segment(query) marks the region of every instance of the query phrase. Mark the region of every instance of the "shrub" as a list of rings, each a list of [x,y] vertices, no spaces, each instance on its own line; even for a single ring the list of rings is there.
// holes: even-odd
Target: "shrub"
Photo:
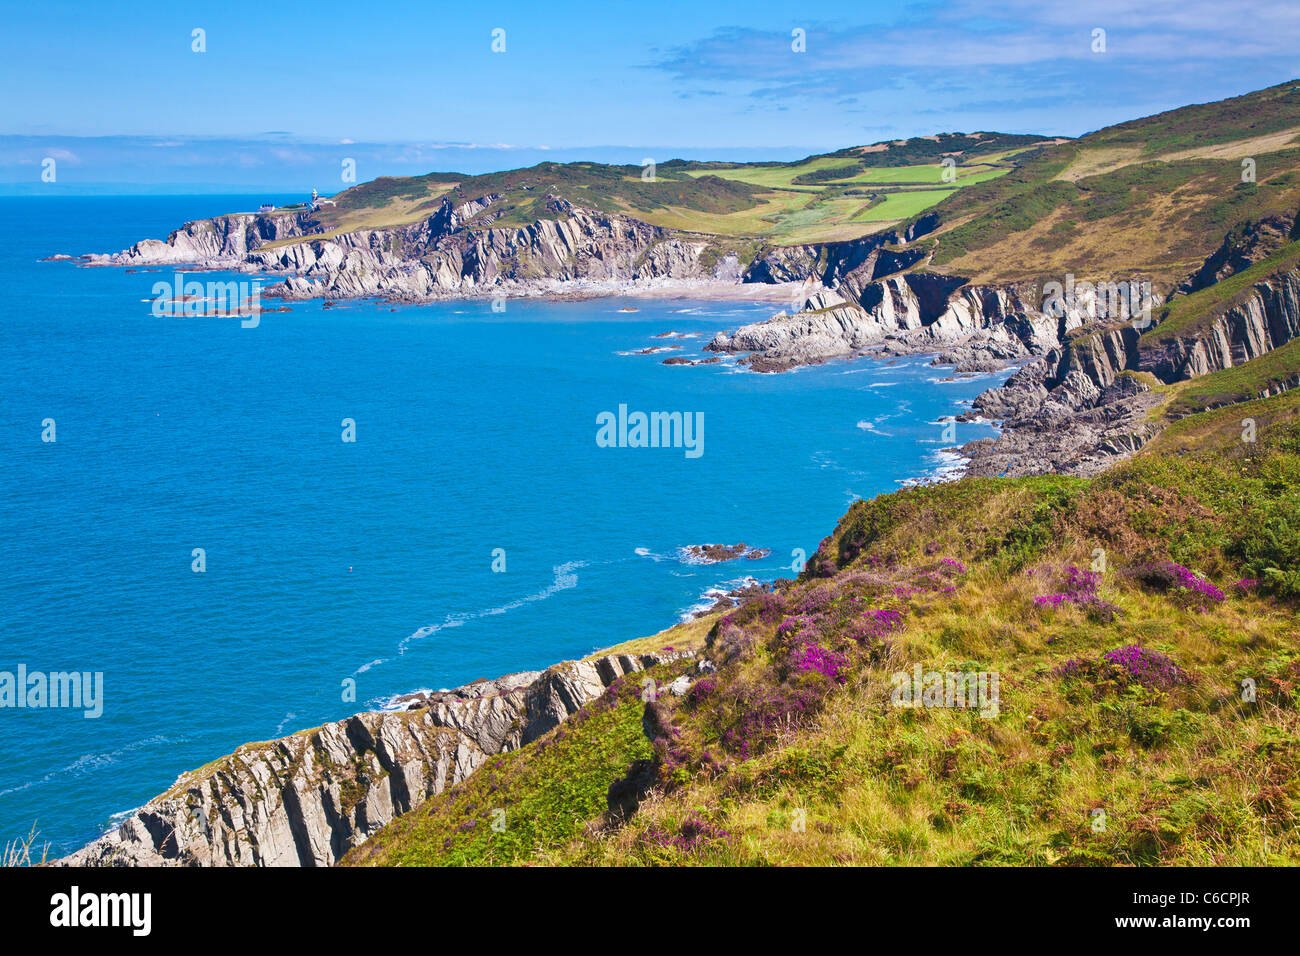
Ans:
[[[820,675],[803,674],[777,686],[741,686],[734,689],[733,695],[719,716],[721,744],[727,751],[743,759],[755,756],[775,740],[781,730],[799,725],[820,711],[824,695],[831,685]]]
[[[1167,655],[1135,644],[1113,649],[1104,653],[1098,662],[1077,658],[1064,662],[1054,670],[1059,677],[1091,680],[1095,683],[1111,681],[1120,685],[1137,684],[1150,688],[1167,689],[1190,683],[1190,676]]]
[[[637,844],[639,848],[653,852],[667,850],[683,854],[695,854],[713,845],[730,839],[730,832],[705,820],[698,812],[692,812],[677,828],[675,833],[654,822],[637,836]]]
[[[1122,668],[1132,680],[1145,686],[1166,688],[1189,682],[1186,673],[1168,656],[1136,644],[1114,649],[1105,653],[1103,659]]]
[[[1099,573],[1084,570],[1072,565],[1065,568],[1065,575],[1058,592],[1035,597],[1034,601],[1037,605],[1056,609],[1065,604],[1073,604],[1083,609],[1091,620],[1100,623],[1111,623],[1120,613],[1119,607],[1100,598],[1097,592],[1101,583],[1101,577]]]
[[[1223,592],[1188,568],[1170,561],[1138,566],[1132,571],[1134,577],[1145,585],[1168,594],[1185,607],[1193,610],[1204,611],[1226,599]]]
[[[850,621],[845,630],[845,637],[865,647],[877,645],[887,635],[900,631],[903,626],[903,612],[892,609],[867,609],[862,614]]]
[[[793,664],[793,669],[798,672],[806,672],[811,671],[822,675],[834,683],[843,684],[847,678],[848,662],[845,656],[816,644],[809,643],[802,646]]]
[[[721,629],[729,627],[746,628],[756,624],[776,624],[784,614],[784,602],[778,594],[765,592],[743,604],[735,610],[723,616],[714,627]]]
[[[718,682],[714,677],[703,677],[696,681],[688,690],[683,699],[687,707],[697,708],[712,694],[717,690]]]

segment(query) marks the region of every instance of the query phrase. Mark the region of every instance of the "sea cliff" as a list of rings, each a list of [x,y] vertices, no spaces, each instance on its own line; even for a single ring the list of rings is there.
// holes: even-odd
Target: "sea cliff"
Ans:
[[[491,757],[537,740],[601,694],[617,679],[688,654],[669,652],[618,654],[557,664],[541,672],[525,672],[399,700],[402,710],[365,713],[273,741],[248,744],[204,767],[182,775],[171,788],[133,812],[120,826],[56,863],[71,866],[329,866],[388,823],[442,790],[467,778]]]

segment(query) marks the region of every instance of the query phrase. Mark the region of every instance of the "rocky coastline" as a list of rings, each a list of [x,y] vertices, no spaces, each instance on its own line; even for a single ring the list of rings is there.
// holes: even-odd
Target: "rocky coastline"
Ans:
[[[454,205],[444,200],[427,219],[404,226],[326,234],[310,213],[238,214],[187,223],[164,240],[146,239],[119,253],[78,257],[82,265],[237,270],[281,279],[264,294],[292,300],[376,298],[400,303],[479,297],[683,296],[785,302],[786,308],[767,319],[715,334],[699,356],[668,354],[663,365],[707,365],[728,355],[754,372],[775,373],[834,360],[927,354],[955,376],[1011,371],[1006,382],[979,395],[969,416],[999,424],[1001,434],[952,449],[968,459],[967,474],[1015,476],[1055,472],[1090,476],[1140,449],[1158,430],[1149,415],[1160,403],[1159,386],[1223,369],[1278,347],[1296,336],[1297,271],[1273,277],[1228,304],[1211,328],[1153,344],[1130,301],[1101,320],[1094,299],[1050,309],[1037,282],[985,286],[930,270],[926,237],[940,225],[937,215],[923,215],[905,227],[844,241],[756,249],[723,237],[686,233],[580,207],[554,195],[546,197],[545,217],[523,227],[502,226],[498,196],[490,194]],[[1149,288],[1144,313],[1222,281],[1266,259],[1296,234],[1295,214],[1273,213],[1225,236],[1222,245],[1168,294]],[[1141,276],[1116,276],[1107,281],[1138,283]],[[675,346],[656,346],[641,352],[670,351]]]
[[[250,743],[200,769],[181,775],[170,789],[133,812],[120,826],[54,864],[58,866],[330,866],[390,821],[473,773],[493,755],[520,748],[544,735],[601,694],[618,678],[694,653],[667,649],[647,654],[614,654],[557,664],[540,672],[523,672],[475,682],[447,691],[415,693],[394,701],[395,710],[365,713],[268,742]]]
[[[758,560],[768,556],[771,549],[751,547],[742,542],[734,545],[711,543],[684,546],[680,552],[684,562],[697,564],[715,564],[739,559]]]

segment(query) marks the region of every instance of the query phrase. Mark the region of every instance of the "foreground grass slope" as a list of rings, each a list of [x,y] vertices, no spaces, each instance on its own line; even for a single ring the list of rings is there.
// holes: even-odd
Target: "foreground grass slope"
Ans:
[[[1135,459],[1097,478],[974,479],[906,490],[854,504],[799,578],[717,620],[692,624],[676,647],[697,645],[718,670],[701,675],[687,659],[651,673],[661,688],[684,673],[694,681],[684,695],[662,692],[646,703],[642,686],[618,685],[589,712],[403,817],[345,862],[371,864],[1212,864],[1300,864],[1300,620],[1300,397],[1293,393],[1183,417]],[[998,674],[997,707],[897,706],[895,674],[922,672]],[[1241,419],[1255,421],[1254,441],[1243,441]],[[642,797],[629,814],[628,793]]]

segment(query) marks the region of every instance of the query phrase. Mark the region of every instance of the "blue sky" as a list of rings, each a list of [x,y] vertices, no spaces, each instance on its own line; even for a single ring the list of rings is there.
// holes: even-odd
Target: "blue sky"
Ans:
[[[164,190],[185,185],[297,187],[312,179],[326,192],[344,157],[356,159],[358,178],[449,169],[477,172],[573,157],[637,163],[647,158],[784,158],[901,136],[979,129],[1074,134],[1176,106],[1234,95],[1300,76],[1300,4],[1270,0],[1119,3],[1112,0],[795,3],[660,0],[654,3],[359,3],[18,3],[9,2],[0,39],[0,77],[7,93],[0,111],[0,183],[39,183],[42,158],[56,157],[60,187],[117,182]],[[505,30],[505,52],[492,52],[492,30]],[[192,51],[194,29],[205,30],[206,52]],[[1105,30],[1106,51],[1093,51],[1096,29]],[[792,50],[794,30],[803,30],[806,50]]]

